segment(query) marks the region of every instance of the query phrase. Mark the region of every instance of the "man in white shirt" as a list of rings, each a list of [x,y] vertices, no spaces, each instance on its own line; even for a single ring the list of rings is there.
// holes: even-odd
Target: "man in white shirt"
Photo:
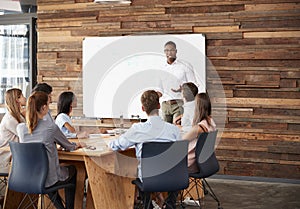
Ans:
[[[183,102],[180,91],[181,93],[182,84],[187,82],[191,82],[196,83],[195,75],[193,69],[191,65],[187,63],[177,59],[177,52],[176,45],[173,41],[168,41],[164,46],[164,52],[167,58],[167,62],[164,67],[164,74],[160,80],[158,92],[161,97],[162,107],[162,111],[164,120],[170,123],[175,123],[174,119],[183,114]]]
[[[125,150],[131,146],[135,146],[136,156],[140,163],[141,156],[141,152],[142,146],[144,142],[157,141],[172,141],[181,140],[180,132],[179,128],[172,124],[163,121],[159,115],[160,104],[159,101],[159,96],[156,91],[152,90],[148,90],[143,93],[141,97],[142,110],[146,112],[148,116],[148,120],[142,124],[142,122],[133,124],[129,130],[118,138],[109,144],[110,148],[115,151],[118,150]],[[174,209],[175,209],[176,198],[178,193],[174,191],[174,195],[170,193],[170,199],[166,200],[169,205],[173,205]],[[139,163],[138,168],[138,176],[142,182],[141,170],[141,166]],[[149,203],[144,203],[145,207]],[[143,194],[146,195],[151,195],[149,194]]]

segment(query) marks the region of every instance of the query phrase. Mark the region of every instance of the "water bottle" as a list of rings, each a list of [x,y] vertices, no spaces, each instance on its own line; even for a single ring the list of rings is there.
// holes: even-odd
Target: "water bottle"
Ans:
[[[123,114],[121,114],[120,117],[120,127],[121,129],[124,128],[124,123]]]

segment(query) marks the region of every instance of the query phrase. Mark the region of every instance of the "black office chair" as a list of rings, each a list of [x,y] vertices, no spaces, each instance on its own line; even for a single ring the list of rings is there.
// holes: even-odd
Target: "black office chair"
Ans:
[[[189,180],[187,167],[187,163],[188,141],[178,141],[174,142],[148,142],[143,144],[140,165],[141,165],[142,183],[139,178],[131,182],[135,184],[142,193],[161,192],[175,192],[187,188],[189,184]],[[138,208],[143,208],[143,202],[147,203],[149,209],[151,203],[151,199],[145,199],[150,197],[145,195],[142,200]]]
[[[219,171],[219,164],[215,154],[215,144],[217,136],[218,131],[209,132],[201,133],[198,138],[195,151],[199,172],[195,173],[189,173],[190,179],[190,185],[189,190],[185,191],[185,194],[182,194],[182,198],[183,197],[188,194],[190,195],[190,190],[196,187],[198,204],[194,199],[196,205],[198,205],[201,209],[201,199],[199,189],[202,189],[205,195],[208,194],[216,201],[218,205],[218,209],[222,209],[221,204],[219,200],[208,183],[205,178],[207,178],[215,174]]]
[[[12,165],[10,174],[8,180],[8,189],[18,192],[26,193],[26,194],[20,203],[18,208],[28,208],[31,206],[35,208],[37,204],[38,198],[32,198],[32,194],[37,194],[41,196],[41,208],[45,208],[44,199],[44,195],[45,195],[51,192],[54,192],[60,189],[68,187],[74,187],[75,185],[70,183],[66,184],[57,185],[50,187],[45,188],[45,183],[48,173],[49,165],[48,160],[47,151],[43,143],[27,143],[9,142],[10,148],[12,155]],[[52,197],[55,201],[56,196]],[[50,204],[47,208],[52,205]]]

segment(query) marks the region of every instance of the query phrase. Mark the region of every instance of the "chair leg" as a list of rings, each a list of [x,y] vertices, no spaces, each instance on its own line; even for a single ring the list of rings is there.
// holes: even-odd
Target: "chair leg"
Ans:
[[[184,207],[184,202],[183,204],[184,199],[183,198],[188,195],[188,196],[193,197],[192,193],[191,192],[194,188],[196,191],[197,199],[193,198],[194,204],[192,204],[199,207],[199,209],[200,209],[202,205],[201,204],[201,198],[200,194],[199,189],[202,189],[202,187],[198,184],[197,179],[191,178],[190,177],[190,181],[189,185],[190,184],[189,188],[185,190],[182,192],[181,203],[182,207]],[[186,191],[185,193],[183,192]]]
[[[45,208],[44,201],[44,195],[41,194],[39,199],[38,208],[44,209]]]
[[[23,198],[19,204],[18,209],[26,209],[32,207],[35,209],[37,209],[36,205],[38,200],[38,198],[34,199],[28,194],[25,194]],[[27,198],[29,202],[25,202],[25,201]]]
[[[139,201],[134,205],[134,209],[151,209],[153,208],[152,203],[151,193],[149,192],[143,192],[139,191],[138,199]]]
[[[0,193],[3,189],[4,192],[7,185],[7,177],[5,176],[1,176],[0,179]]]
[[[218,205],[218,209],[222,209],[221,204],[215,193],[214,193],[212,189],[206,180],[207,179],[202,179],[204,183],[204,185],[208,187],[208,190],[207,190],[211,197],[216,201]]]
[[[64,204],[64,202],[60,196],[57,190],[56,192],[54,192],[47,194],[50,201],[49,205],[47,207],[48,209],[51,204],[52,204],[58,209],[65,209]]]

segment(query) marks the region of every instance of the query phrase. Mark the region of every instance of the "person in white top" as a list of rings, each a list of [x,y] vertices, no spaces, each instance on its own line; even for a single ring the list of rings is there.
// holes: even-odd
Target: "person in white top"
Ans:
[[[9,147],[9,141],[19,141],[19,139],[16,128],[18,124],[25,121],[25,112],[23,107],[26,105],[26,99],[23,95],[21,90],[17,88],[13,88],[6,91],[5,96],[5,105],[7,111],[1,121],[0,126],[0,148]],[[4,169],[4,168],[8,169],[11,158],[11,152],[8,150],[4,150],[0,149],[0,169]],[[0,192],[0,196],[4,196],[5,189],[5,185],[0,184],[0,188],[4,188]]]
[[[56,124],[64,134],[67,138],[84,138],[88,137],[87,133],[83,132],[77,133],[77,132],[74,126],[73,128],[72,122],[70,116],[72,112],[73,108],[77,108],[77,99],[74,93],[70,91],[65,91],[60,94],[58,99],[57,106],[57,114],[55,118],[55,122]]]
[[[181,114],[175,121],[175,124],[179,126],[181,128],[181,132],[184,133],[188,132],[191,128],[194,115],[195,107],[195,97],[198,93],[198,88],[194,83],[190,82],[186,83],[185,82],[182,86],[182,95],[184,103],[183,107],[184,111],[182,116]]]
[[[157,141],[172,141],[181,140],[180,132],[179,128],[172,124],[163,121],[159,114],[160,105],[159,100],[159,96],[156,91],[152,90],[148,90],[143,93],[141,97],[142,110],[146,112],[148,116],[148,120],[145,122],[141,122],[133,124],[129,130],[118,138],[110,143],[109,146],[113,151],[120,150],[125,150],[131,146],[135,146],[136,156],[140,163],[141,156],[141,152],[142,146],[144,142]],[[169,196],[170,198],[166,200],[168,203],[168,205],[173,205],[173,208],[175,208],[176,199],[178,192],[172,192]],[[142,182],[141,173],[141,166],[139,163],[138,168],[138,176]],[[145,208],[148,204],[146,201],[144,204]],[[147,193],[142,195],[151,195]]]
[[[210,99],[207,93],[201,93],[196,95],[195,100],[195,108],[193,121],[192,125],[193,125],[191,129],[185,134],[181,137],[185,140],[189,140],[188,157],[188,168],[190,173],[194,173],[198,171],[198,167],[196,162],[195,149],[199,134],[203,132],[208,132],[215,131],[216,129],[216,125],[212,117],[211,116],[211,104]]]
[[[194,75],[193,67],[189,64],[178,59],[177,58],[177,52],[176,45],[173,41],[168,41],[164,46],[164,52],[166,56],[167,61],[164,67],[164,73],[161,78],[159,84],[158,88],[158,92],[161,97],[160,99],[162,103],[162,112],[164,120],[170,123],[174,123],[174,119],[183,113],[183,106],[182,108],[183,103],[181,95],[181,90],[182,84],[188,82],[192,82],[196,83],[195,73]]]

